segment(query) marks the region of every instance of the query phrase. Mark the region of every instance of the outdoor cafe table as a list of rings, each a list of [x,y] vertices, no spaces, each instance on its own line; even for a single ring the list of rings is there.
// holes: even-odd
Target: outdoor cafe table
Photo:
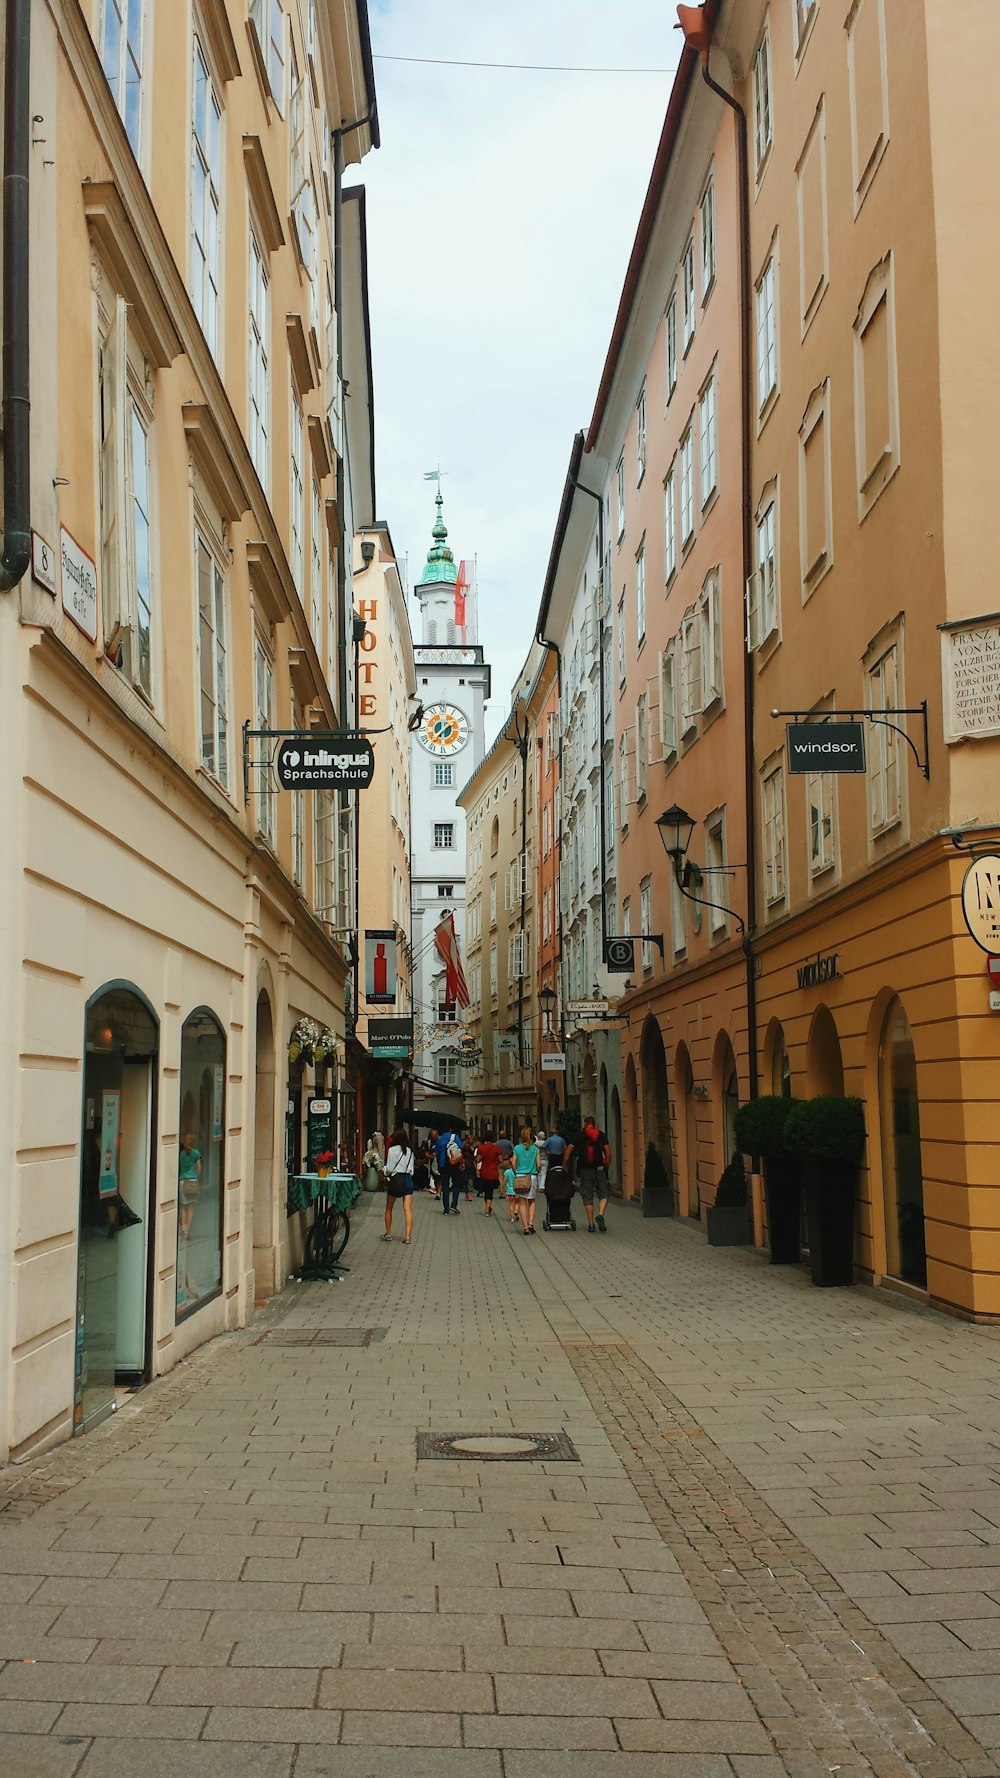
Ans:
[[[352,1173],[332,1172],[326,1175],[307,1172],[288,1176],[287,1205],[289,1215],[315,1206],[315,1217],[306,1235],[303,1261],[294,1276],[300,1281],[339,1281],[339,1275],[350,1269],[338,1263],[350,1237],[350,1210],[361,1192],[360,1180]]]

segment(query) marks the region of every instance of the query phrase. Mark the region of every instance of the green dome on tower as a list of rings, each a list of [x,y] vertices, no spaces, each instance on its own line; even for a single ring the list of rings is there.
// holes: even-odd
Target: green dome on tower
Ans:
[[[433,542],[428,552],[426,563],[417,585],[421,586],[442,583],[454,584],[457,579],[457,570],[452,551],[446,541],[448,533],[442,517],[443,497],[439,490],[435,497],[437,514],[432,533]]]

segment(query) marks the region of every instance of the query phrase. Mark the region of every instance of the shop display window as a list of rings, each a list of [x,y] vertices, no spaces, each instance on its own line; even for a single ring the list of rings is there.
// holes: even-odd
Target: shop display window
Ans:
[[[220,1024],[207,1008],[196,1009],[183,1024],[181,1046],[180,1115],[178,1128],[176,1313],[178,1321],[220,1293],[224,1184],[225,1072],[225,1038]]]

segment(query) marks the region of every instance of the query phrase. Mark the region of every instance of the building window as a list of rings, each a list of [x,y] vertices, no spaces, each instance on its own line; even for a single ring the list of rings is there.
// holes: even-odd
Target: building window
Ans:
[[[637,423],[637,484],[641,483],[645,473],[646,463],[647,434],[646,413],[646,390],[644,384],[638,398],[636,413]]]
[[[437,1084],[452,1087],[460,1087],[463,1083],[463,1075],[461,1058],[449,1053],[440,1053],[435,1056],[435,1076]]]
[[[315,911],[319,917],[333,923],[335,913],[337,841],[337,819],[335,794],[328,789],[314,792],[313,851],[313,874]]]
[[[758,514],[756,521],[756,552],[757,566],[748,590],[747,627],[750,650],[758,649],[765,640],[778,630],[777,558],[776,551],[776,499],[772,497]]]
[[[757,381],[758,413],[762,414],[777,389],[778,356],[777,347],[776,262],[776,252],[772,251],[756,285]]]
[[[146,699],[152,701],[152,594],[151,497],[149,430],[151,416],[139,400],[130,377],[127,308],[124,298],[114,297],[112,316],[104,327],[99,353],[99,383],[101,439],[100,482],[103,633],[105,655]]]
[[[759,179],[772,143],[772,109],[769,26],[766,26],[753,60],[753,101],[755,160],[756,173]]]
[[[453,787],[453,777],[454,767],[452,763],[434,762],[434,786],[438,788]]]
[[[490,945],[489,968],[489,979],[491,999],[495,1000],[498,995],[498,947],[495,941]]]
[[[897,824],[902,816],[899,735],[891,728],[882,723],[869,724],[868,757],[871,826],[874,834],[881,834]],[[899,707],[899,678],[897,645],[893,644],[867,670],[867,705],[870,710],[892,712]]]
[[[884,6],[883,0],[855,0],[847,22],[852,161],[855,197],[855,213],[859,210],[879,166],[889,139],[889,124]]]
[[[688,734],[695,728],[697,716],[702,706],[702,623],[700,610],[691,610],[684,618],[681,631],[682,651],[682,675],[681,726],[683,734]]]
[[[664,550],[665,584],[669,585],[676,571],[677,549],[676,505],[675,472],[672,465],[664,484]]]
[[[640,646],[645,637],[646,627],[645,564],[644,539],[636,555],[636,604],[637,626],[637,641]]]
[[[104,0],[101,60],[114,103],[124,122],[128,139],[136,159],[140,160],[142,121],[143,44],[144,0]]]
[[[714,178],[710,175],[701,199],[700,209],[702,262],[702,298],[703,306],[707,302],[714,284],[716,269],[716,228]]]
[[[833,565],[829,403],[829,381],[813,392],[799,430],[799,456],[800,552],[803,595],[808,597]]]
[[[453,849],[454,843],[454,825],[450,823],[433,823],[433,849]]]
[[[449,900],[453,898],[454,894],[454,884],[439,884],[437,887],[437,894],[439,899]]]
[[[215,555],[199,530],[195,531],[196,576],[199,616],[199,666],[201,765],[225,788],[229,781],[228,736],[228,679],[225,586],[223,574]]]
[[[828,285],[829,267],[825,105],[821,100],[797,166],[797,187],[800,263],[800,298],[802,335],[807,332]]]
[[[660,665],[660,706],[661,738],[666,760],[676,753],[677,744],[676,725],[675,662],[675,644],[671,640],[662,651]]]
[[[218,352],[220,226],[220,157],[221,107],[201,43],[195,35],[192,149],[192,192],[191,289],[194,309],[213,355]]]
[[[223,1201],[225,1189],[224,1142],[226,1099],[226,1044],[221,1024],[207,1008],[200,1007],[187,1018],[182,1026],[180,1053],[180,1104],[177,1194],[176,1317],[179,1321],[220,1292],[222,1272]]]
[[[285,15],[280,0],[250,0],[249,16],[254,26],[269,88],[279,113],[284,116],[286,98],[285,91]]]
[[[255,728],[266,732],[273,727],[273,663],[258,635],[255,651]],[[257,775],[257,827],[263,838],[273,845],[275,828],[274,813],[274,798],[267,771],[262,768]],[[258,742],[261,761],[270,759],[268,740]]]
[[[761,785],[762,831],[761,835],[764,870],[764,889],[766,903],[770,906],[782,902],[786,890],[784,776],[781,759],[763,769]]]
[[[289,198],[292,217],[296,218],[298,205],[307,182],[307,166],[305,122],[305,81],[299,70],[294,40],[290,43],[289,66],[289,127],[288,132],[289,154]]]
[[[671,294],[666,310],[666,356],[667,398],[668,404],[676,387],[678,374],[677,298],[675,289]]]
[[[718,459],[717,436],[716,385],[713,374],[704,387],[700,399],[700,455],[701,503],[703,510],[717,490],[717,467]]]
[[[835,862],[834,829],[834,810],[835,778],[830,773],[807,774],[805,788],[809,835],[809,866],[811,878],[815,878],[832,868]]]
[[[624,534],[625,524],[625,472],[624,455],[618,462],[616,473],[616,498],[617,534],[619,541]]]
[[[714,903],[722,903],[728,898],[724,892],[726,882],[725,811],[719,810],[706,819],[706,874],[707,884],[705,898]],[[724,934],[727,929],[727,916],[723,907],[714,905],[708,908],[710,929],[712,937]]]
[[[302,888],[305,877],[305,793],[301,790],[292,790],[291,797],[292,876],[295,885]]]
[[[699,608],[700,626],[701,708],[705,710],[722,697],[723,686],[722,663],[721,606],[718,570],[713,570],[706,579],[702,592]]]
[[[489,918],[491,924],[495,924],[497,916],[497,880],[494,876],[490,881],[489,888]]]
[[[645,877],[640,884],[640,932],[643,941],[647,940],[652,930],[652,885],[650,877]],[[653,947],[645,941],[640,944],[641,966],[644,972],[651,972],[653,964]]]
[[[818,9],[819,0],[792,0],[794,11],[796,39],[796,54],[804,48],[813,20]]]
[[[270,291],[266,258],[255,228],[251,225],[249,237],[249,341],[248,364],[248,443],[253,464],[263,488],[267,492],[269,475],[269,418]]]
[[[682,547],[686,547],[694,534],[694,452],[693,429],[690,422],[681,441],[679,454],[681,539]]]
[[[293,386],[290,393],[290,565],[295,586],[301,598],[303,586],[305,503],[304,476],[304,426],[302,409]]]
[[[696,325],[696,283],[694,234],[689,237],[683,252],[681,262],[682,317],[682,335],[684,356],[686,356],[694,337]]]
[[[623,593],[618,605],[617,618],[618,671],[619,687],[624,687],[626,674],[625,626],[625,601]]]
[[[638,698],[636,714],[636,800],[641,803],[645,799],[647,792],[648,734],[648,718],[646,693]]]

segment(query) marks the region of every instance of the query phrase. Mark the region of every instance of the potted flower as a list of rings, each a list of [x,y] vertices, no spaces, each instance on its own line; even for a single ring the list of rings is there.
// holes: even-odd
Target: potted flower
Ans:
[[[747,1245],[750,1239],[747,1181],[742,1154],[736,1153],[723,1172],[717,1187],[714,1205],[707,1210],[707,1236],[710,1246]]]
[[[786,1135],[789,1150],[802,1156],[812,1280],[818,1286],[844,1286],[853,1283],[853,1262],[855,1207],[858,1173],[866,1138],[863,1101],[855,1097],[824,1096],[800,1103],[788,1120]]]
[[[335,1053],[336,1037],[329,1027],[323,1027],[318,1032],[313,1051],[314,1061],[317,1066],[322,1065],[327,1059]]]
[[[788,1121],[798,1102],[786,1096],[766,1095],[752,1100],[739,1108],[734,1119],[734,1133],[741,1152],[761,1160],[763,1165],[771,1264],[797,1264],[800,1258],[801,1194],[801,1163],[798,1154],[791,1152],[785,1139]]]
[[[322,1178],[328,1176],[335,1161],[335,1156],[333,1150],[327,1150],[315,1155],[315,1167],[317,1175]]]
[[[649,1143],[646,1153],[642,1197],[642,1212],[644,1217],[668,1217],[673,1215],[673,1192],[670,1178],[662,1157],[654,1144]]]
[[[289,1041],[288,1054],[290,1063],[301,1062],[307,1065],[313,1062],[317,1043],[319,1039],[319,1028],[312,1019],[304,1016],[298,1019],[293,1027]]]

